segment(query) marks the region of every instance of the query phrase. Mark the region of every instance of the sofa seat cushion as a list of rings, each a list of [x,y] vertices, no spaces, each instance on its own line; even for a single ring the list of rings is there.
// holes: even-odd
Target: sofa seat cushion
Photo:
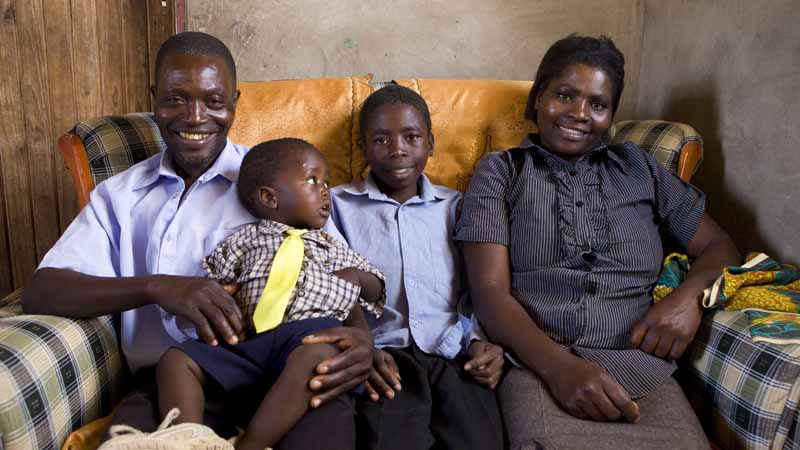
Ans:
[[[8,450],[55,449],[65,440],[71,431],[106,414],[122,396],[123,368],[115,331],[110,316],[89,319],[73,320],[51,316],[25,315],[11,316],[7,310],[0,318],[0,430],[0,448]]]
[[[716,311],[706,315],[687,356],[688,367],[683,374],[682,384],[709,437],[721,447],[729,450],[748,449],[794,449],[800,446],[799,408],[800,392],[800,344],[779,345],[753,342],[748,329],[749,321],[741,311]]]

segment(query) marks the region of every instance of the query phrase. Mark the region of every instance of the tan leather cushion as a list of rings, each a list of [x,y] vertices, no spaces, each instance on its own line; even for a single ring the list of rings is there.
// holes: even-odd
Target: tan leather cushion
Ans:
[[[236,118],[229,136],[233,142],[249,146],[255,145],[266,140],[284,137],[297,137],[307,140],[324,152],[331,166],[331,181],[333,185],[349,182],[352,178],[351,159],[353,142],[352,138],[354,98],[355,85],[368,86],[369,76],[344,78],[292,80],[261,82],[239,82],[241,94],[237,107]]]

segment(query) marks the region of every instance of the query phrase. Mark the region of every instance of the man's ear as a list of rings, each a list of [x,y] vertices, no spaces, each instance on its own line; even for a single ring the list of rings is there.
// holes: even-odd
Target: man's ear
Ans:
[[[274,188],[267,186],[261,186],[258,191],[259,201],[262,205],[268,208],[277,209],[278,207],[278,197],[276,192]]]
[[[432,132],[429,132],[429,157],[432,156],[433,156],[434,148],[434,136]]]
[[[239,91],[237,88],[233,94],[233,101],[234,107],[236,106],[241,95],[240,89]]]

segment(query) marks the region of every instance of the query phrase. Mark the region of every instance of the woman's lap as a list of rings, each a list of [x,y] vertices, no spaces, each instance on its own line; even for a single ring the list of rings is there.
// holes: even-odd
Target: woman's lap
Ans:
[[[708,443],[697,418],[676,381],[671,378],[647,396],[637,400],[641,413],[641,421],[636,424],[618,422],[606,423],[584,420],[571,416],[560,407],[550,394],[546,386],[536,375],[526,369],[512,368],[498,388],[499,402],[511,449],[564,450],[622,450],[629,449],[674,450],[709,449]]]

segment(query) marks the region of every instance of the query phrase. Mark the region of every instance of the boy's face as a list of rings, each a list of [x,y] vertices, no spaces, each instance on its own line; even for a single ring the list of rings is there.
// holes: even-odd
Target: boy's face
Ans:
[[[331,207],[328,183],[329,172],[328,163],[319,151],[311,148],[299,150],[292,161],[288,161],[284,169],[275,177],[274,196],[275,203],[269,209],[274,213],[268,218],[297,228],[308,229],[318,229],[323,227],[328,219]],[[266,194],[262,188],[261,200],[268,203],[269,199],[265,198]]]
[[[433,150],[432,136],[421,113],[413,106],[402,103],[391,103],[378,107],[364,125],[364,148],[371,171],[381,191],[389,197],[401,203],[418,194],[418,181]]]
[[[233,76],[222,58],[210,56],[178,54],[173,54],[166,57],[157,79],[157,83],[153,88],[155,118],[168,149],[172,155],[178,168],[191,177],[197,177],[211,166],[225,146],[228,132],[234,121],[238,93],[233,82]]]

